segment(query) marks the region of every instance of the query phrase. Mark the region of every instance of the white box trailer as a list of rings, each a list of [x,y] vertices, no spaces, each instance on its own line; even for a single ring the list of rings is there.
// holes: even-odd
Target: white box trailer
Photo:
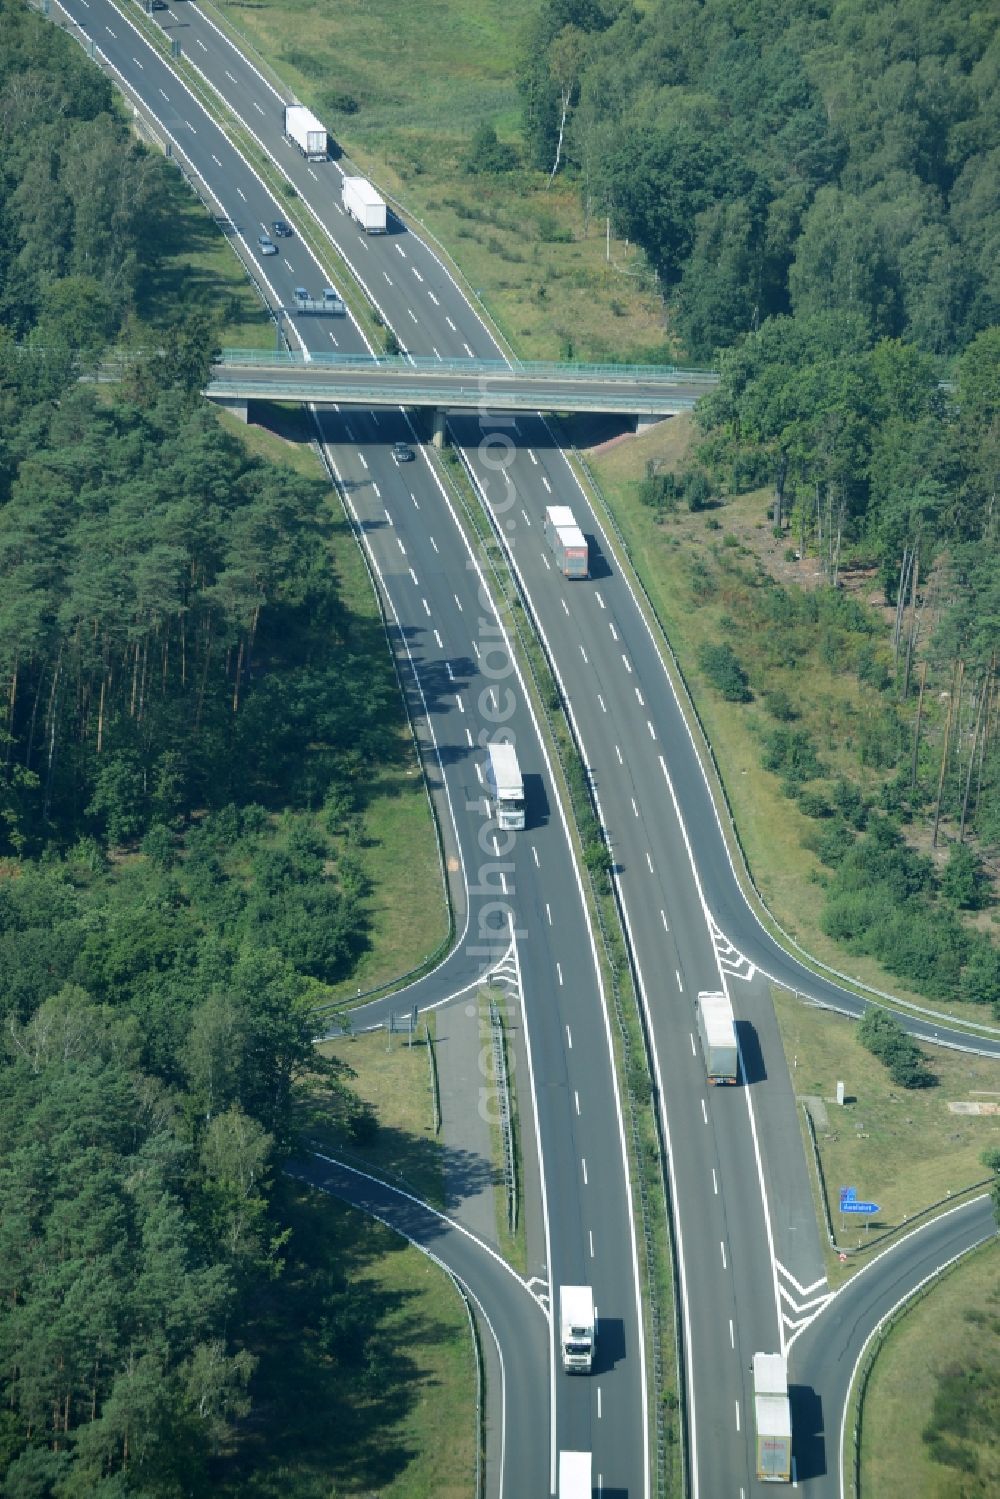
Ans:
[[[696,1004],[697,1022],[709,1084],[736,1084],[738,1080],[738,1049],[733,1012],[729,997],[724,993],[699,992]]]
[[[787,1387],[787,1368],[785,1358],[780,1354],[755,1353],[752,1360],[755,1420],[756,1477],[763,1482],[791,1482],[791,1415]]]
[[[558,1499],[592,1499],[592,1453],[586,1452],[563,1450],[559,1455]]]
[[[346,212],[359,223],[367,233],[385,233],[387,225],[387,212],[384,200],[368,180],[362,177],[345,177],[342,186],[342,204]]]
[[[564,505],[555,505],[545,508],[543,531],[561,572],[568,578],[589,578],[589,553],[586,539],[576,522],[571,508]]]
[[[488,744],[488,760],[486,768],[486,784],[489,798],[492,803],[498,825],[501,830],[522,830],[525,826],[525,811],[523,781],[514,745],[506,742],[497,742]]]
[[[560,1289],[560,1341],[562,1362],[564,1370],[571,1373],[590,1373],[592,1369],[596,1335],[595,1309],[592,1288],[588,1286],[562,1285]]]
[[[300,105],[286,105],[284,109],[284,135],[311,161],[324,161],[329,157],[329,139],[327,129],[308,108]]]

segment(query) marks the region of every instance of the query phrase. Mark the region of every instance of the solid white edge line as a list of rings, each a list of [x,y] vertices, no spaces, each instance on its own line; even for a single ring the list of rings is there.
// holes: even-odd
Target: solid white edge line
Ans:
[[[967,1246],[942,1264],[937,1266],[886,1311],[866,1338],[853,1367],[841,1416],[838,1460],[840,1499],[846,1499],[845,1476],[845,1446],[847,1414],[850,1406],[859,1368],[868,1346],[891,1316],[925,1286],[937,1278],[947,1269],[987,1240],[983,1239],[972,1245]]]
[[[502,1499],[504,1488],[506,1441],[506,1373],[501,1344],[492,1321],[477,1294],[469,1284],[439,1256],[399,1227],[372,1210],[354,1208],[381,1223],[390,1231],[406,1239],[411,1245],[437,1265],[460,1289],[460,1294],[474,1301],[493,1338],[500,1367],[500,1400],[501,1420],[500,1443],[500,1473],[499,1494]],[[294,1176],[297,1181],[305,1180],[305,1184],[330,1196],[337,1196],[333,1192],[299,1176]],[[334,1161],[339,1167],[345,1164]],[[378,1178],[368,1178],[374,1181]],[[321,1157],[328,1160],[333,1158]]]

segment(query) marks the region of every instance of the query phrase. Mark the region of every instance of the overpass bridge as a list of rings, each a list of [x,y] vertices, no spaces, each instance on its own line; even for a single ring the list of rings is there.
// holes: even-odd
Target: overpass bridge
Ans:
[[[246,417],[247,403],[256,400],[309,402],[321,405],[404,406],[434,410],[436,440],[443,435],[443,412],[465,410],[618,413],[636,417],[641,425],[691,409],[699,397],[716,386],[719,376],[710,371],[646,365],[596,365],[549,362],[507,362],[487,359],[443,360],[427,357],[385,356],[380,358],[327,353],[275,352],[227,349],[213,367],[205,395]]]

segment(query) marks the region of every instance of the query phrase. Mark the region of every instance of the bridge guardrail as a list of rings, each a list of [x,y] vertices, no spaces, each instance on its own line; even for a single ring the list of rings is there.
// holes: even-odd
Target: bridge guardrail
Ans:
[[[307,358],[302,351],[277,352],[272,350],[224,349],[216,368],[264,366],[343,368],[373,367],[404,372],[458,373],[465,377],[473,374],[509,380],[516,378],[554,378],[569,381],[624,380],[671,384],[686,383],[715,386],[719,375],[711,371],[670,366],[568,363],[537,361],[521,361],[511,364],[501,360],[467,359],[439,359],[429,356],[384,356],[374,359],[370,356],[317,351]]]

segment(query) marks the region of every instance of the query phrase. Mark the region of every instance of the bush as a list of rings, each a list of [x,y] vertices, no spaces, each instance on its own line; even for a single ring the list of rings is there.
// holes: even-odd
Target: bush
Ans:
[[[842,862],[853,846],[855,839],[849,828],[839,819],[825,824],[822,831],[809,832],[806,837],[805,842],[829,868],[837,868]]]
[[[923,1088],[934,1085],[937,1080],[927,1067],[925,1059],[912,1037],[905,1032],[897,1019],[886,1011],[873,1007],[867,1010],[859,1023],[858,1040],[887,1067],[894,1082],[907,1089]]]
[[[862,794],[858,787],[845,779],[840,779],[834,785],[832,795],[834,806],[851,826],[860,831],[866,827],[868,819],[868,811]]]
[[[699,663],[703,672],[726,700],[734,702],[750,702],[753,696],[747,675],[731,647],[726,644],[713,645],[706,642],[699,650]]]
[[[337,89],[331,88],[324,91],[322,99],[325,110],[331,113],[338,113],[348,115],[355,115],[359,109],[358,100],[351,94]]]
[[[807,731],[781,727],[765,733],[763,762],[765,769],[781,775],[790,782],[801,782],[822,777],[823,767]]]
[[[971,938],[968,960],[961,974],[961,988],[962,998],[972,1003],[983,1004],[992,1004],[994,1015],[1000,1020],[1000,952],[993,945],[989,938],[981,934],[976,934]]]
[[[639,497],[642,504],[648,507],[673,512],[683,493],[683,479],[672,473],[659,474],[648,472],[646,476],[639,484]]]
[[[699,511],[705,508],[711,500],[713,492],[711,483],[705,471],[700,469],[694,469],[686,476],[684,490],[689,509],[693,512]]]
[[[471,175],[499,175],[513,170],[518,164],[518,156],[515,147],[499,141],[494,125],[484,122],[476,128],[463,164],[465,172]]]
[[[554,213],[549,210],[544,209],[538,211],[534,214],[539,239],[545,243],[572,243],[572,234],[570,230],[562,225]]]
[[[765,707],[772,717],[782,722],[789,722],[794,720],[800,715],[786,692],[782,689],[776,689],[764,694],[763,701]]]
[[[802,811],[809,817],[820,819],[827,818],[832,815],[832,809],[823,792],[815,789],[804,789],[799,796],[799,805]]]
[[[940,880],[942,895],[959,909],[980,910],[987,901],[987,884],[981,862],[966,845],[958,844],[951,848],[948,861]]]

